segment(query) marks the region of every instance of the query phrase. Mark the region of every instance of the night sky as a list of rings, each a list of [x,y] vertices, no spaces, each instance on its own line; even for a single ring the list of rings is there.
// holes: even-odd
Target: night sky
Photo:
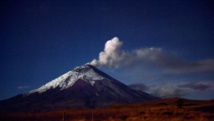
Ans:
[[[125,53],[134,53],[135,50],[141,49],[144,51],[150,50],[147,54],[135,64],[123,65],[116,67],[103,66],[99,68],[127,85],[134,84],[140,85],[142,90],[161,97],[182,97],[190,99],[214,99],[214,9],[212,0],[84,0],[22,0],[6,0],[0,2],[0,85],[0,100],[8,98],[37,88],[57,77],[76,67],[92,61],[94,59],[99,59],[99,53],[104,50],[105,42],[115,37],[119,37],[119,41],[123,43],[120,50]],[[156,59],[150,63],[146,63],[151,59],[144,59],[152,56]],[[150,52],[153,48],[159,48],[158,51]],[[134,54],[128,57],[135,58]]]

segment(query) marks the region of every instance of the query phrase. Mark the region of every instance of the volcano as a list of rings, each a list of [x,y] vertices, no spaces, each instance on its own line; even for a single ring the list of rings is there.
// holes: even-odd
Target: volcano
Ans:
[[[11,98],[4,100],[0,101],[0,112],[35,112],[56,110],[65,109],[69,109],[92,108],[98,108],[108,106],[117,103],[130,103],[147,101],[157,99],[157,97],[153,96],[141,91],[134,90],[122,83],[106,74],[93,66],[89,64],[85,64],[85,65],[74,68],[73,70],[66,73],[51,81],[37,89],[31,91],[25,94],[21,94]]]

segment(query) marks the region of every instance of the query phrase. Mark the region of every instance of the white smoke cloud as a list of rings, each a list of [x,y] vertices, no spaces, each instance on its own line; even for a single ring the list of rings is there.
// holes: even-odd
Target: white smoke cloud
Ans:
[[[213,84],[198,82],[200,83],[193,82],[189,82],[189,83],[178,85],[179,88],[185,88],[194,90],[198,90],[203,91],[209,89],[211,89],[213,85]]]
[[[214,90],[214,84],[211,82],[209,82],[214,80],[207,80],[205,81],[201,81],[197,82],[191,81],[180,83],[180,84],[175,82],[172,84],[164,82],[166,83],[162,83],[150,85],[148,85],[141,83],[135,83],[128,86],[132,88],[132,89],[139,90],[144,92],[144,91],[159,97],[164,98],[181,97],[183,97],[187,95],[192,92],[197,91]]]
[[[123,66],[129,66],[133,64],[134,63],[136,64],[143,61],[144,62],[153,60],[154,61],[163,56],[161,48],[145,48],[134,50],[130,52],[129,52],[122,50],[121,49],[121,48],[123,44],[117,37],[115,37],[112,39],[107,41],[104,48],[104,51],[100,52],[99,54],[99,58],[98,60],[94,59],[89,63],[93,65],[94,66],[104,66],[112,68],[117,68]]]
[[[119,40],[117,37],[114,37],[114,38],[106,42],[105,46],[104,51],[100,52],[99,55],[99,60],[94,59],[94,60],[91,61],[91,64],[95,66],[113,66],[113,62],[114,64],[117,59],[118,61],[118,59],[121,55],[119,54],[121,50],[120,49],[123,43],[120,41]]]
[[[150,85],[146,85],[142,83],[135,83],[137,84],[132,84],[128,86],[131,87],[133,89],[149,93],[158,97],[165,98],[180,97],[185,96],[187,94],[188,90],[179,88],[178,87],[176,84],[168,84],[166,83],[162,84]]]
[[[203,60],[195,61],[191,62],[183,60],[179,58],[170,52],[163,51],[163,49],[161,48],[153,48],[155,47],[147,48],[142,48],[130,51],[126,51],[122,50],[122,48],[123,42],[120,41],[118,37],[114,37],[113,39],[109,40],[105,43],[104,51],[100,52],[99,55],[99,59],[93,59],[90,63],[91,65],[96,66],[100,66],[112,68],[129,67],[151,67],[156,67],[160,69],[164,69],[167,73],[184,73],[197,72],[201,72],[214,71],[214,59]]]
[[[187,90],[178,88],[176,85],[169,85],[165,84],[167,85],[159,85],[155,87],[152,87],[148,92],[159,97],[164,98],[180,97],[184,96],[189,93],[188,92]]]

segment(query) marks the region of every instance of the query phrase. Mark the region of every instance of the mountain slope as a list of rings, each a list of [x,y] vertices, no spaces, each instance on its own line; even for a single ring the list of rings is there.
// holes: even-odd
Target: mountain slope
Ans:
[[[37,89],[33,90],[28,93],[19,95],[6,100],[0,101],[0,111],[5,112],[14,112],[37,111],[41,111],[62,109],[83,108],[97,108],[106,106],[111,105],[117,103],[128,103],[145,101],[152,100],[157,98],[146,93],[139,91],[134,90],[130,88],[124,84],[111,77],[103,72],[92,66],[88,64],[86,64],[66,73],[59,77],[51,81]]]

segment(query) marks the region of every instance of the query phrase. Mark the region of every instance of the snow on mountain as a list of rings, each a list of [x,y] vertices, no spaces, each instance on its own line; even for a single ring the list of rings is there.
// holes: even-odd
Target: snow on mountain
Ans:
[[[37,89],[30,91],[27,95],[38,92],[38,93],[42,93],[46,91],[46,90],[53,89],[57,87],[60,87],[60,90],[62,90],[66,89],[70,87],[79,79],[81,79],[90,84],[93,86],[96,80],[102,80],[105,78],[98,74],[91,68],[89,64],[88,64],[74,68],[74,70],[70,71],[55,79],[51,81]]]

